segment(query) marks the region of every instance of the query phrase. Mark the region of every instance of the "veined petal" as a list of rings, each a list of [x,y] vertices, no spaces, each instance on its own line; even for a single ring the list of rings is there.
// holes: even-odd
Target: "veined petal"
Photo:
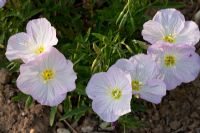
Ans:
[[[68,62],[62,67],[66,66],[65,67],[69,69],[65,69],[63,72],[61,68],[61,70],[57,70],[57,76],[56,78],[58,82],[59,80],[61,87],[62,85],[65,90],[67,88],[67,91],[73,91],[76,87],[75,81],[77,78],[77,76],[73,69],[73,63],[69,60],[65,61]],[[65,78],[66,76],[67,80]],[[65,86],[66,88],[64,88]]]
[[[94,111],[95,112],[100,116],[100,118],[107,122],[115,122],[120,116],[121,115],[117,115],[115,114],[113,109],[111,108],[113,104],[105,101],[106,100],[94,100],[92,103],[92,108]]]
[[[107,93],[108,90],[111,85],[109,82],[108,78],[110,78],[104,73],[106,72],[102,72],[100,73],[94,74],[91,78],[86,88],[86,92],[89,98],[93,99],[100,94],[104,94],[103,95]]]
[[[179,55],[179,60],[178,60],[176,68],[177,68],[176,73],[177,77],[179,77],[179,79],[183,82],[187,83],[192,81],[196,79],[195,78],[198,76],[200,69],[200,59],[199,55],[195,53],[196,52],[192,50],[192,51],[188,49],[187,52],[181,53]]]
[[[165,84],[162,80],[156,79],[151,79],[153,80],[149,80],[141,89],[139,93],[139,94],[141,98],[153,103],[157,104],[161,102],[162,97],[166,95],[166,88]]]
[[[25,62],[26,62],[31,59],[34,58],[35,54],[34,56],[32,49],[33,45],[33,42],[31,38],[28,34],[24,33],[19,33],[14,35],[9,38],[6,52],[6,57],[11,61],[17,59],[21,59]]]
[[[179,33],[184,27],[185,21],[185,19],[182,13],[175,9],[163,9],[159,11],[158,11],[155,16],[154,15],[153,21],[155,21],[159,23],[164,27],[166,35],[172,34],[176,34],[175,35]]]
[[[39,45],[43,45],[47,48],[48,48],[57,44],[58,40],[56,36],[56,32],[55,28],[51,26],[50,22],[45,18],[39,18],[41,19],[36,19],[29,21],[26,28],[27,32],[31,37],[32,35],[32,37],[35,42],[35,44]]]
[[[134,74],[131,74],[132,76],[132,80],[138,80],[143,83],[145,83],[149,80],[154,78],[158,78],[157,77],[159,73],[159,70],[156,63],[155,62],[151,57],[151,56],[143,54],[139,54],[134,56],[129,59],[132,63],[136,64],[135,66],[135,70]],[[130,72],[132,73],[132,71]]]
[[[176,44],[185,44],[193,46],[197,44],[199,42],[200,36],[200,32],[198,26],[195,22],[191,21],[186,21],[184,27],[181,32],[177,35],[176,40]]]
[[[111,66],[107,72],[108,77],[112,77],[114,78],[109,78],[109,80],[111,84],[111,86],[109,86],[113,88],[117,86],[118,87],[122,89],[122,91],[125,87],[125,90],[127,90],[127,91],[131,89],[126,89],[127,88],[131,87],[130,86],[131,81],[131,77],[129,73],[126,73],[122,70],[118,68],[113,66],[112,68]],[[122,78],[123,77],[125,78]]]
[[[112,67],[116,67],[120,69],[128,74],[130,74],[132,79],[132,76],[133,78],[135,74],[136,76],[136,65],[134,63],[127,59],[120,59],[118,60],[117,61],[114,65],[110,66]]]
[[[162,25],[159,23],[155,21],[150,20],[146,22],[145,22],[143,26],[142,35],[144,40],[148,41],[149,43],[153,44],[160,40],[162,40],[165,35],[166,34],[164,29]]]
[[[162,73],[164,76],[164,81],[166,85],[166,89],[169,90],[175,89],[175,88],[181,84],[181,83],[180,79],[176,76],[175,71],[173,68],[172,70],[168,69],[170,70],[166,70]]]

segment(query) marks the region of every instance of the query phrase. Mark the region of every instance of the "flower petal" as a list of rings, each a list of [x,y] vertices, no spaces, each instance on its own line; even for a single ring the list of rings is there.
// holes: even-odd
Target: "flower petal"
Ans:
[[[162,25],[159,23],[155,21],[150,20],[148,21],[145,23],[144,22],[142,33],[143,39],[147,41],[152,44],[156,43],[157,41],[162,40],[165,35],[165,31]]]
[[[58,69],[57,72],[57,81],[61,82],[60,83],[60,85],[62,85],[64,89],[65,86],[68,91],[73,91],[76,87],[75,81],[77,78],[77,76],[73,69],[73,63],[69,60],[68,59],[63,67],[68,68],[68,69],[63,70],[65,71],[61,71],[62,69],[59,71]],[[67,80],[65,78],[66,76]]]
[[[121,115],[117,115],[115,114],[113,109],[112,108],[113,104],[108,102],[109,101],[101,100],[94,100],[92,103],[92,108],[94,111],[95,112],[100,116],[100,118],[107,122],[115,122],[120,116]]]
[[[56,32],[55,28],[51,26],[50,22],[45,18],[42,18],[38,19],[34,19],[28,22],[26,29],[28,34],[32,37],[35,42],[35,44],[39,45],[43,45],[47,48],[48,48],[57,44],[58,40],[56,36]]]
[[[200,69],[200,58],[198,54],[196,54],[194,50],[187,49],[187,53],[186,51],[182,53],[179,54],[179,58],[180,57],[177,64],[176,68],[177,68],[176,72],[177,76],[181,81],[187,83],[192,81],[198,76]]]
[[[0,0],[0,8],[1,8],[5,5],[6,1],[7,0]]]
[[[153,59],[152,60],[151,56],[143,54],[139,54],[134,56],[129,59],[132,63],[136,64],[135,69],[135,73],[130,75],[132,75],[132,80],[138,80],[143,83],[145,83],[149,80],[154,78],[158,78],[157,77],[159,73],[159,71],[157,65]],[[131,72],[132,74],[132,71]]]
[[[141,98],[153,103],[157,104],[161,102],[162,97],[166,95],[166,87],[163,81],[162,80],[154,79],[153,80],[149,80],[147,84],[146,84],[142,87],[140,92],[139,94]]]
[[[200,36],[200,32],[198,26],[195,22],[191,21],[186,21],[184,27],[181,32],[177,35],[176,40],[176,44],[185,44],[193,46],[197,44],[199,42]]]
[[[31,50],[33,43],[31,38],[28,34],[24,33],[19,33],[14,35],[9,38],[6,52],[6,57],[11,61],[17,59],[21,59],[25,62],[26,62],[34,57],[33,52]]]
[[[155,16],[154,15],[153,21],[159,22],[163,27],[165,29],[165,33],[166,35],[173,34],[177,34],[183,29],[185,21],[185,19],[182,13],[175,9],[163,9],[159,11],[158,11]]]
[[[109,77],[103,72],[99,73],[97,73],[93,75],[88,83],[87,87],[86,88],[86,92],[89,98],[93,99],[97,96],[101,94],[105,95],[106,96],[105,94],[111,85],[109,82]]]

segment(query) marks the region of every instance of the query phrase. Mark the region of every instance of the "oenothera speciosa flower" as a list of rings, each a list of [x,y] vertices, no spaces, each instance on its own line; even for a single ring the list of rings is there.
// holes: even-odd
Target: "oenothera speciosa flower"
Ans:
[[[182,83],[182,82],[187,83],[194,80],[197,77],[200,70],[200,59],[199,55],[195,53],[195,47],[187,45],[174,45],[163,43],[162,43],[158,45],[151,45],[148,49],[148,54],[152,56],[155,60],[159,66],[161,70],[160,72],[164,77],[164,81],[168,90],[174,89],[174,88]]]
[[[43,105],[55,106],[62,102],[65,98],[66,97],[66,93],[75,89],[76,88],[75,81],[77,78],[76,74],[73,69],[73,65],[71,61],[66,59],[63,54],[62,54],[56,49],[52,47],[47,51],[31,61],[27,63],[20,66],[20,74],[17,80],[17,86],[20,90],[26,94],[30,95],[40,103]]]
[[[157,104],[161,102],[162,97],[166,95],[166,88],[165,84],[161,78],[159,74],[159,70],[156,63],[153,60],[150,56],[143,54],[139,54],[132,57],[128,60],[129,59],[119,59],[113,66],[119,68],[125,72],[130,74],[131,76],[132,93],[138,97],[138,96],[141,98],[153,103]]]
[[[143,26],[143,29],[142,33],[144,40],[145,40],[152,44],[156,44],[159,42],[167,42],[173,44],[185,44],[194,46],[199,40],[200,38],[200,33],[197,24],[192,21],[185,21],[185,19],[183,15],[178,11],[175,9],[165,9],[158,11],[152,20],[147,21]]]
[[[29,21],[26,27],[26,33],[24,32],[18,33],[14,35],[9,38],[7,47],[6,56],[9,60],[21,59],[26,63],[31,60],[32,60],[42,53],[49,50],[52,46],[57,44],[58,40],[56,36],[56,31],[54,27],[52,27],[50,23],[47,19],[43,18],[38,18],[40,19],[36,19]]]
[[[7,0],[0,0],[0,8],[1,8],[5,5],[6,1]]]
[[[106,72],[101,72],[93,75],[90,80],[87,86],[86,91],[88,97],[92,99],[92,107],[95,113],[96,112],[104,121],[108,122],[112,122],[116,121],[119,117],[131,111],[130,104],[132,96],[131,84],[130,82],[131,78],[130,75],[125,73],[121,70],[117,68],[113,67]]]

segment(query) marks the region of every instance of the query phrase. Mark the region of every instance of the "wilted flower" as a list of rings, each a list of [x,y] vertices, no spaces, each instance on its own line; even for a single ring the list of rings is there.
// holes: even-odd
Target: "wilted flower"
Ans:
[[[5,5],[6,1],[7,0],[0,0],[0,8],[1,8]]]
[[[200,32],[198,27],[197,24],[192,21],[185,21],[185,19],[183,15],[178,11],[175,9],[165,9],[158,11],[152,20],[147,21],[143,26],[143,30],[142,33],[144,40],[145,40],[152,44],[156,44],[159,42],[167,42],[173,44],[180,44],[178,45],[185,44],[194,46],[199,40],[200,38]]]
[[[50,50],[42,54],[35,59],[27,63],[20,66],[20,74],[17,80],[17,86],[20,90],[26,94],[30,95],[40,103],[43,105],[55,106],[62,102],[66,96],[66,93],[75,89],[76,88],[75,81],[77,78],[76,74],[73,69],[73,65],[71,61],[66,59],[58,50],[52,47]]]
[[[165,96],[166,92],[166,87],[164,83],[160,77],[159,76],[159,70],[155,62],[150,56],[142,54],[138,54],[130,58],[129,60],[125,59],[119,59],[113,66],[119,68],[127,73],[131,74],[132,91],[134,95],[139,96],[139,97],[148,101],[156,104],[160,103],[163,96]]]
[[[200,70],[200,59],[199,55],[195,53],[195,49],[193,46],[183,45],[172,45],[164,43],[163,43],[159,45],[154,45],[150,46],[148,50],[148,54],[152,56],[155,60],[159,66],[161,70],[161,73],[164,77],[164,81],[168,90],[174,89],[174,88],[182,83],[182,82],[187,83],[194,80],[197,77]]]
[[[116,121],[119,117],[131,111],[130,104],[130,103],[132,96],[131,90],[130,75],[125,73],[119,69],[114,67],[111,67],[107,72],[103,72],[99,73],[93,75],[88,84],[86,90],[88,97],[92,99],[92,107],[95,113],[96,112],[104,121],[108,122],[112,122]]]
[[[9,60],[22,59],[25,63],[33,59],[42,53],[49,50],[52,46],[57,44],[58,41],[56,35],[56,31],[54,27],[52,27],[50,23],[47,19],[43,18],[38,18],[40,19],[35,19],[28,22],[27,27],[26,26],[27,33],[24,32],[18,33],[14,35],[9,38],[7,47],[6,56]]]

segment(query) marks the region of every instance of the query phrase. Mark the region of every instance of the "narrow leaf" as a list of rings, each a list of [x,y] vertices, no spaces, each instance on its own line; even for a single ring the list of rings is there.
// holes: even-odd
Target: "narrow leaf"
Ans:
[[[57,110],[57,106],[53,107],[51,107],[50,118],[50,126],[53,126],[54,121]]]

